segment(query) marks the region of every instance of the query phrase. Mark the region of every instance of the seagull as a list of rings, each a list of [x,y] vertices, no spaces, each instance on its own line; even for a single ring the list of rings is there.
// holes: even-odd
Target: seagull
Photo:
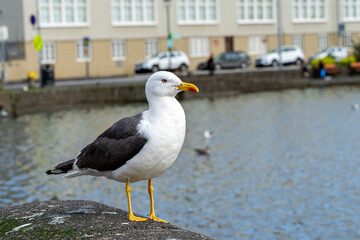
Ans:
[[[213,137],[214,137],[215,134],[214,131],[210,131],[206,129],[204,132],[204,137],[207,144],[208,144],[209,139]]]
[[[354,103],[351,108],[353,110],[358,110],[359,108],[359,104],[358,103]]]
[[[182,82],[175,74],[165,71],[160,71],[151,75],[146,83],[145,90],[146,96],[149,106],[148,110],[133,116],[124,118],[115,123],[79,152],[75,158],[58,164],[53,170],[46,171],[47,174],[65,174],[64,178],[71,178],[83,175],[103,176],[110,179],[125,183],[129,214],[128,217],[130,221],[144,221],[153,220],[167,223],[166,221],[156,217],[154,207],[152,179],[161,175],[174,163],[182,147],[185,137],[186,123],[184,110],[175,97],[181,91],[199,92],[199,89],[194,84]],[[131,183],[148,180],[148,190],[150,201],[150,211],[149,218],[138,217],[133,214],[131,203],[131,190],[130,183]]]

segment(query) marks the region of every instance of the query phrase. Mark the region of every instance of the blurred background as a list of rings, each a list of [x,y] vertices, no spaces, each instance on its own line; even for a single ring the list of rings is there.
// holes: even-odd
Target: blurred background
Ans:
[[[267,0],[119,0],[94,1],[87,0],[0,0],[0,24],[3,43],[5,62],[1,67],[6,68],[6,80],[10,82],[24,80],[28,77],[28,72],[33,71],[40,77],[40,64],[51,69],[55,79],[67,79],[97,77],[130,76],[136,72],[136,65],[152,58],[159,53],[169,50],[184,52],[189,61],[182,59],[180,64],[173,60],[174,67],[193,71],[198,68],[198,64],[208,59],[211,54],[215,56],[222,53],[234,51],[242,51],[250,57],[250,61],[245,64],[237,63],[238,67],[261,65],[271,65],[274,59],[268,59],[268,62],[256,63],[256,58],[282,45],[289,46],[297,46],[304,53],[295,55],[288,61],[285,52],[282,61],[286,63],[295,63],[297,59],[305,62],[316,53],[329,47],[340,46],[351,50],[354,40],[360,38],[359,21],[360,17],[359,0],[291,0],[287,1]],[[168,61],[162,63],[149,63],[137,65],[137,71],[156,70]],[[238,56],[231,55],[226,58],[230,60]],[[343,54],[336,61],[347,56]],[[279,60],[275,60],[275,64],[279,64]]]
[[[215,72],[209,72],[209,81],[220,81],[215,75],[230,74],[236,78],[250,72],[276,78],[276,73],[286,67],[311,84],[323,80],[353,84],[334,87],[325,85],[303,89],[252,93],[220,94],[210,84],[205,96],[181,101],[187,116],[187,133],[184,146],[176,162],[165,174],[154,180],[154,193],[157,215],[180,227],[218,239],[360,239],[360,197],[359,178],[360,154],[359,88],[360,54],[360,0],[102,0],[0,0],[1,81],[4,91],[0,91],[0,208],[38,200],[64,199],[81,199],[97,201],[127,210],[124,184],[89,176],[63,180],[57,176],[46,176],[45,171],[74,156],[86,145],[120,118],[136,114],[147,109],[147,103],[130,103],[118,105],[74,106],[59,110],[55,107],[44,112],[27,114],[12,119],[2,104],[6,96],[29,93],[41,95],[48,90],[56,97],[61,84],[83,91],[77,84],[93,85],[125,81],[129,84],[143,83],[152,71],[169,70],[185,76],[204,76],[208,74],[210,58]],[[132,201],[135,214],[147,215],[149,208],[146,182],[133,183]],[[238,80],[256,83],[254,91],[264,82],[246,78]],[[329,78],[321,77],[319,70],[322,63]],[[30,102],[26,107],[30,108],[38,104]],[[41,101],[50,101],[50,98],[40,97]]]

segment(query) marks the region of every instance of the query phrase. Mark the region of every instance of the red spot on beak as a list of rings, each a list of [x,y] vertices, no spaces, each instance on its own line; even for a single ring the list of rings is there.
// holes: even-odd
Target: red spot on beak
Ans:
[[[198,91],[194,88],[189,88],[189,91],[192,92],[196,92]]]

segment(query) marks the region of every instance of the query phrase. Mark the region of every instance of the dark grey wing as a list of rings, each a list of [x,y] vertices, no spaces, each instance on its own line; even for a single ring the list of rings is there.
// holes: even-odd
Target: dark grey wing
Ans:
[[[84,148],[77,157],[76,165],[81,169],[94,169],[100,171],[109,171],[114,170],[120,167],[137,154],[143,147],[147,141],[144,137],[139,134],[136,128],[140,122],[142,113],[134,116],[122,119],[117,122],[98,137],[95,141]]]
[[[101,134],[98,138],[105,137],[111,139],[124,139],[128,137],[136,135],[138,131],[137,130],[137,126],[140,122],[142,118],[142,113],[139,113],[139,114],[129,117],[124,118],[115,123],[108,129]]]

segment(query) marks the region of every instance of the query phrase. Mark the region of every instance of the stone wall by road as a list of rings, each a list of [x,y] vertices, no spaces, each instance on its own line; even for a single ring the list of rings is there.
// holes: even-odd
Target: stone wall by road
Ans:
[[[14,116],[23,114],[71,108],[75,106],[79,107],[87,105],[112,104],[120,104],[132,102],[146,101],[144,90],[145,83],[129,83],[127,84],[106,85],[73,87],[49,87],[42,89],[35,89],[27,92],[21,91],[11,91],[0,93],[0,105]],[[265,70],[241,71],[230,73],[217,74],[213,76],[203,75],[196,75],[182,76],[181,79],[186,82],[190,82],[196,84],[201,91],[197,94],[185,92],[178,95],[179,99],[210,97],[243,93],[247,93],[263,91],[271,91],[294,88],[305,88],[311,86],[316,86],[354,83],[353,79],[349,81],[337,80],[327,82],[302,78],[300,70],[296,69],[289,69],[280,71],[273,69],[263,69]]]

